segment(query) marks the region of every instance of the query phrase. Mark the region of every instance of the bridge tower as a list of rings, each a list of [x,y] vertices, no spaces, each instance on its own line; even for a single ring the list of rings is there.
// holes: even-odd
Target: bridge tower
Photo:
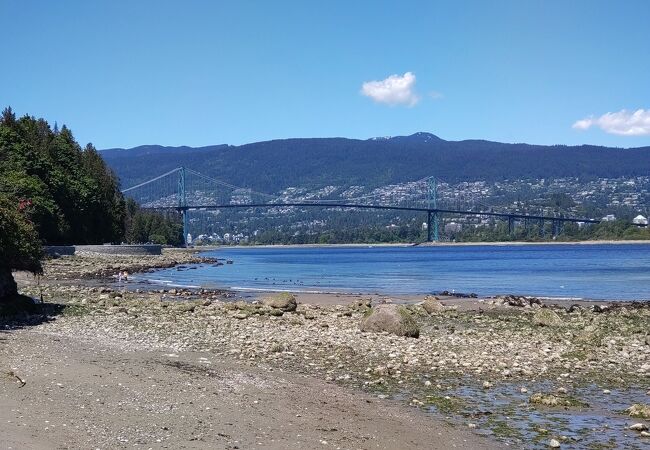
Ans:
[[[510,215],[507,217],[508,221],[508,234],[511,235],[512,235],[515,229],[515,217],[511,215]]]
[[[429,208],[427,220],[427,241],[432,242],[432,230],[433,232],[433,241],[438,242],[439,240],[439,215],[437,201],[437,181],[435,177],[429,177],[427,187],[428,195],[428,208]]]
[[[187,206],[186,191],[185,187],[186,179],[185,168],[180,166],[179,170],[178,191],[178,203],[179,208],[184,208]],[[181,210],[183,225],[183,241],[186,248],[188,244],[188,234],[189,228],[188,211],[186,208]]]
[[[552,234],[553,238],[555,238],[563,232],[563,224],[562,215],[560,219],[554,219],[552,222]]]

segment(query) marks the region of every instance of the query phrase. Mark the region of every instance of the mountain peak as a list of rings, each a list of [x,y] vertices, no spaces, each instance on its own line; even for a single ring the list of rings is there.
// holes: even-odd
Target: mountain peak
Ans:
[[[435,135],[431,133],[425,132],[417,132],[408,136],[397,136],[392,139],[396,139],[413,142],[419,142],[424,143],[429,142],[442,141],[442,139]]]
[[[415,142],[420,142],[424,143],[429,142],[442,141],[442,139],[435,135],[431,133],[425,132],[417,132],[413,134],[408,136],[392,136],[374,137],[367,140],[376,141],[386,141],[393,140]]]

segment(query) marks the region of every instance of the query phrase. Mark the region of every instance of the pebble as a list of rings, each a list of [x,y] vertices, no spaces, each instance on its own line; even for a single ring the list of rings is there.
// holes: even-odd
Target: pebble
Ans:
[[[548,444],[549,447],[552,448],[560,448],[561,446],[560,442],[559,441],[555,439],[551,439]]]

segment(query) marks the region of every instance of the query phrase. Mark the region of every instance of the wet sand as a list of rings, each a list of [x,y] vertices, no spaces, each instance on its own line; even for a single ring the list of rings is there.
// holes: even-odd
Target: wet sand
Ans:
[[[410,305],[421,304],[426,296],[420,295],[395,295],[373,294],[327,293],[310,293],[296,292],[294,294],[299,303],[324,306],[341,305],[350,305],[362,299],[370,299],[374,304],[383,303],[392,303]],[[494,301],[495,297],[465,298],[453,296],[437,295],[436,297],[445,306],[455,307],[459,311],[477,311],[493,306],[490,302]],[[609,305],[615,302],[604,300],[582,300],[564,299],[541,299],[547,305],[568,308],[575,304],[586,308],[596,305]],[[253,294],[246,294],[245,298],[260,298],[272,294],[272,292],[257,292]],[[630,304],[630,302],[615,301],[616,304]]]
[[[36,327],[0,333],[0,358],[4,371],[0,381],[0,449],[122,448],[281,449],[345,448],[349,449],[498,448],[497,444],[461,429],[436,421],[422,413],[393,401],[379,399],[317,379],[226,359],[207,352],[173,352],[168,349],[144,350],[129,346],[129,342],[102,342],[43,332]],[[10,368],[26,383],[23,387],[5,373]]]

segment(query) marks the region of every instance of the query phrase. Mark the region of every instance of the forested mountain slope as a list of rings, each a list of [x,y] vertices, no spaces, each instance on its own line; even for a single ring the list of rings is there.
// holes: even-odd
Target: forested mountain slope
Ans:
[[[433,175],[448,181],[473,180],[494,180],[520,178],[550,178],[571,176],[588,177],[613,177],[646,175],[650,174],[650,147],[624,149],[594,146],[549,146],[522,144],[508,144],[481,140],[447,141],[428,133],[417,133],[410,136],[361,140],[341,138],[318,138],[277,140],[253,143],[239,146],[219,145],[198,148],[182,147],[143,146],[130,149],[108,149],[100,152],[109,165],[118,173],[124,188],[146,180],[179,166],[185,166],[230,183],[267,192],[273,192],[288,186],[360,185],[375,186],[418,179]]]

